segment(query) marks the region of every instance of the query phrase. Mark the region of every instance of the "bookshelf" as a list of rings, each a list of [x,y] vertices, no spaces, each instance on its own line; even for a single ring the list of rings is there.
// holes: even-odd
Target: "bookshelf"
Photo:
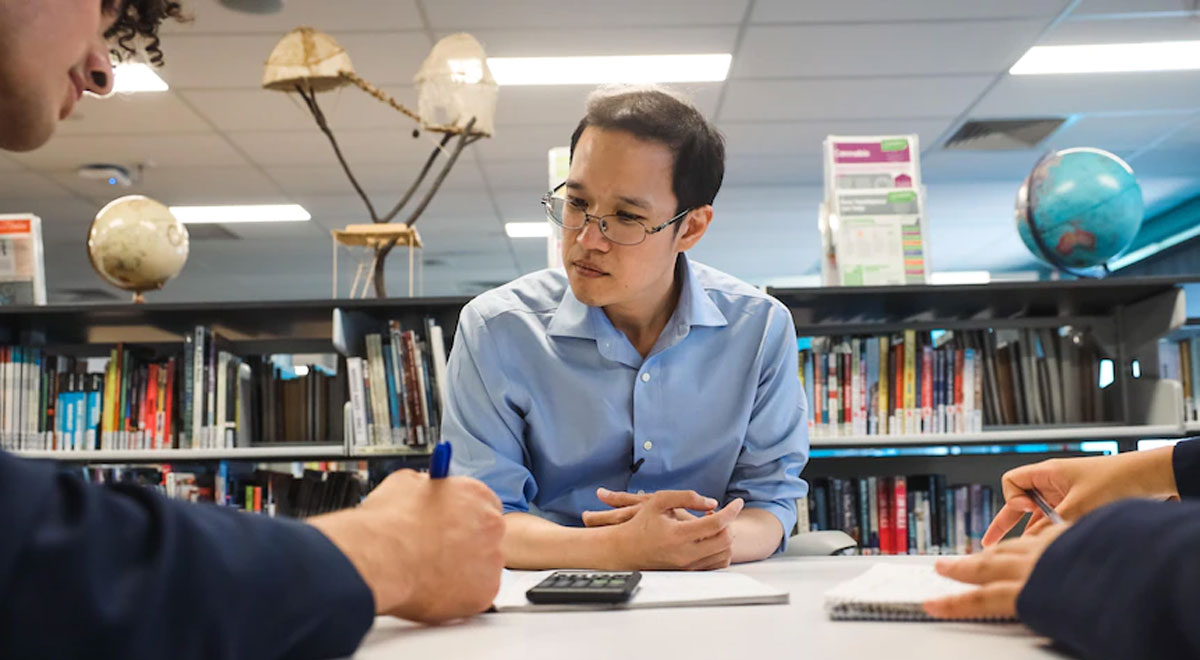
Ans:
[[[1041,442],[1067,440],[1119,440],[1126,449],[1140,438],[1176,438],[1200,432],[1200,422],[1183,422],[1179,383],[1157,378],[1155,342],[1185,324],[1184,295],[1179,280],[1170,278],[1111,278],[1106,280],[1002,283],[954,286],[838,287],[767,290],[791,309],[799,336],[874,334],[910,329],[1045,328],[1072,325],[1089,329],[1118,366],[1105,402],[1114,417],[1101,424],[987,428],[979,433],[811,437],[812,448],[902,446]],[[232,351],[242,353],[332,353],[364,356],[363,337],[391,318],[416,328],[428,316],[442,325],[451,344],[458,313],[469,297],[365,300],[256,301],[200,304],[172,303],[0,307],[0,343],[32,345],[79,357],[103,356],[119,342],[162,354],[178,350],[185,335],[198,325],[209,325],[226,339]],[[27,456],[89,462],[141,461],[401,458],[425,453],[402,447],[358,447],[334,444],[303,446],[286,444],[225,449],[175,449],[140,451],[19,452]],[[1135,359],[1142,365],[1141,378],[1134,378],[1127,367]]]
[[[767,290],[791,309],[798,336],[878,335],[910,330],[1051,329],[1069,325],[1090,332],[1113,365],[1113,383],[1101,393],[1107,415],[1100,424],[1008,427],[987,427],[979,433],[896,435],[813,436],[812,447],[979,443],[1029,443],[1069,439],[1118,439],[1129,449],[1142,437],[1180,437],[1189,432],[1184,422],[1181,385],[1176,381],[1157,377],[1157,340],[1178,330],[1186,321],[1184,293],[1178,278],[1111,278],[1103,280],[1005,282],[982,285],[802,288]],[[1131,365],[1136,361],[1141,369],[1135,378]]]

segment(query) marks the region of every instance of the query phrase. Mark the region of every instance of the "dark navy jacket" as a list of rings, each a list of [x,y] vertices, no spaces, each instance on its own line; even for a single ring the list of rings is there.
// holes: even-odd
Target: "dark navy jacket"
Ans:
[[[303,523],[270,519],[212,506],[181,503],[136,486],[97,487],[60,473],[52,464],[21,460],[0,451],[0,658],[119,658],[126,659],[321,658],[351,655],[373,622],[374,597],[346,557],[322,534]]]
[[[1020,618],[1034,630],[1086,658],[1122,660],[1141,658],[1164,660],[1200,658],[1200,439],[1177,443],[1173,457],[1173,468],[1182,503],[1170,504],[1145,501],[1126,501],[1104,507],[1080,519],[1045,551],[1019,597],[1017,607]]]

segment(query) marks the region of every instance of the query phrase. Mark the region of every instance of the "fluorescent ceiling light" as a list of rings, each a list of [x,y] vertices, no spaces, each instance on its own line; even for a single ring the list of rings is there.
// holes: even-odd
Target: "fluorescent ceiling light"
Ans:
[[[113,93],[161,92],[169,89],[167,83],[157,74],[153,68],[143,63],[130,62],[117,64],[114,68],[114,78]]]
[[[1058,46],[1038,46],[1031,48],[1008,72],[1015,75],[1168,71],[1200,69],[1200,41],[1173,41],[1163,42]]]
[[[498,85],[591,85],[617,83],[669,83],[722,81],[726,79],[732,58],[731,54],[691,54],[685,55],[597,56],[562,57],[510,57],[488,58],[488,65]]]
[[[510,222],[505,224],[505,230],[508,237],[513,238],[544,238],[550,236],[550,225],[546,220],[541,222]]]
[[[1188,229],[1122,255],[1108,263],[1109,270],[1118,270],[1124,268],[1186,241],[1200,236],[1200,225],[1196,225]]]
[[[169,211],[184,224],[201,224],[209,223],[220,224],[306,221],[311,220],[311,216],[302,206],[295,204],[281,204],[277,205],[240,205],[218,206],[172,206]]]

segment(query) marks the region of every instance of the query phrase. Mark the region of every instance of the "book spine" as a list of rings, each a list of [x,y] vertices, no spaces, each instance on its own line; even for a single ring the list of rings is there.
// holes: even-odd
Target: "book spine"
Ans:
[[[979,433],[983,431],[984,391],[983,392],[984,370],[981,351],[975,351],[973,361],[973,373],[974,377],[973,392],[974,401],[972,414],[969,427],[969,432]]]
[[[933,375],[933,346],[925,345],[922,350],[922,363],[921,367],[922,373],[921,406],[921,432],[928,434],[933,432],[933,392],[934,388]]]
[[[382,346],[382,353],[384,361],[384,374],[386,382],[390,420],[391,421],[390,436],[391,443],[396,445],[405,444],[402,439],[403,430],[398,389],[399,382],[394,377],[395,366],[394,353],[394,346],[389,343]]]
[[[867,491],[866,496],[869,506],[869,523],[868,527],[869,531],[866,546],[870,551],[870,554],[878,554],[880,549],[880,529],[878,489],[878,477],[872,476],[867,478]]]
[[[828,355],[827,372],[828,414],[828,436],[838,436],[840,409],[839,403],[840,391],[838,380],[838,357],[836,351],[831,350]]]
[[[371,334],[366,337],[368,356],[368,363],[372,413],[375,429],[375,443],[381,445],[389,445],[391,440],[390,435],[391,422],[388,413],[386,384],[382,351],[382,342],[380,334]]]
[[[204,371],[205,330],[203,326],[196,326],[194,333],[194,338],[192,372],[192,384],[190,390],[192,397],[191,408],[192,414],[191,429],[192,448],[201,448],[204,444],[204,403],[206,399],[204,392],[204,386],[205,382]]]
[[[892,486],[890,478],[879,478],[876,496],[878,501],[879,543],[881,554],[889,555],[894,554],[895,550],[893,540]]]
[[[969,491],[970,495],[970,552],[977,553],[982,551],[982,536],[987,523],[983,515],[983,510],[982,487],[980,484],[972,484]]]
[[[898,476],[893,479],[894,493],[893,515],[894,528],[895,554],[908,554],[908,518],[906,481],[904,476]]]
[[[904,419],[904,433],[909,434],[916,433],[915,423],[916,393],[915,387],[916,383],[916,347],[915,330],[904,330],[904,361],[903,365],[904,381],[903,401]]]
[[[353,444],[358,446],[369,445],[366,427],[365,399],[363,375],[362,358],[350,356],[347,360],[347,379],[351,408],[353,435]]]

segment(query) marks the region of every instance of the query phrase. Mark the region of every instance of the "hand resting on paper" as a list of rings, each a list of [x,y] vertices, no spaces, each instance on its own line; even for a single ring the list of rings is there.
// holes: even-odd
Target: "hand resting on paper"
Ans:
[[[1016,617],[1017,599],[1042,554],[1070,525],[1053,525],[1037,533],[1003,541],[986,548],[983,552],[958,559],[944,559],[938,561],[935,568],[939,574],[966,583],[979,585],[978,589],[958,595],[925,602],[925,610],[930,616],[946,619],[974,619]]]

